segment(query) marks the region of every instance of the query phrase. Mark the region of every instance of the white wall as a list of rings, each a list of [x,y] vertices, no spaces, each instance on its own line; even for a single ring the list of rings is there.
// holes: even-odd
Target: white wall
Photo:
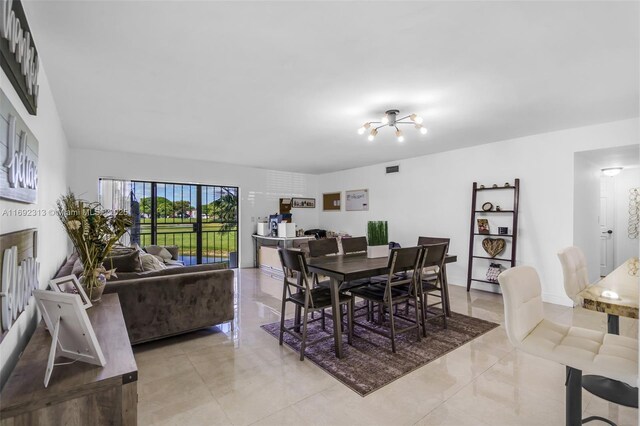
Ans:
[[[21,217],[1,215],[13,209],[47,210],[55,207],[55,200],[67,189],[67,167],[68,145],[50,89],[44,67],[41,63],[39,78],[40,90],[38,112],[37,116],[31,116],[27,112],[4,72],[0,71],[0,86],[27,125],[39,142],[39,183],[37,204],[24,204],[0,199],[0,233],[7,233],[30,228],[38,228],[38,259],[40,263],[40,285],[43,289],[48,285],[48,281],[55,273],[67,254],[67,237],[55,216]],[[36,324],[36,311],[34,301],[31,297],[27,310],[19,317],[0,344],[0,386],[4,385],[17,360],[18,356],[28,341]]]
[[[70,187],[78,196],[90,200],[97,200],[98,178],[105,177],[123,179],[238,186],[240,190],[240,267],[253,267],[254,248],[251,235],[255,233],[255,219],[278,212],[278,198],[291,196],[306,197],[316,197],[318,176],[313,175],[269,170],[205,161],[196,161],[149,155],[145,155],[78,149],[71,149],[70,162],[73,166],[70,173]],[[293,220],[300,228],[307,229],[317,227],[319,206],[314,209],[292,209]]]
[[[614,146],[638,144],[638,118],[526,137],[384,164],[320,175],[318,183],[318,193],[366,188],[370,189],[370,212],[320,212],[320,227],[348,232],[357,235],[365,235],[366,220],[388,220],[391,239],[406,245],[415,244],[419,235],[446,236],[451,238],[450,252],[458,255],[458,262],[448,267],[449,279],[453,284],[466,285],[471,195],[472,181],[484,184],[503,184],[517,177],[521,178],[521,189],[517,264],[528,264],[537,268],[542,281],[544,301],[569,305],[569,300],[564,293],[561,268],[556,256],[558,249],[573,244],[574,153],[578,151]],[[400,174],[385,175],[384,165],[400,164]],[[409,139],[406,143],[425,143]]]
[[[628,237],[629,203],[629,188],[640,188],[640,167],[634,168],[626,168],[618,175],[614,177],[615,211],[615,231],[616,235],[615,240],[614,256],[615,260],[614,265],[618,266],[631,257],[639,257],[639,239],[631,239]]]
[[[601,242],[599,220],[601,184],[601,169],[578,152],[574,157],[574,192],[573,215],[573,245],[580,248],[584,252],[588,265],[589,279],[592,283],[598,281],[600,276],[600,256]]]

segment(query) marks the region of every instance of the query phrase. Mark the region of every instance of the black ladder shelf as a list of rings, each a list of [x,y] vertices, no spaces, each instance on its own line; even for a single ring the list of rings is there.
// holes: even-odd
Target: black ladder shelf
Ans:
[[[514,185],[488,188],[478,187],[477,182],[473,182],[471,211],[470,234],[468,268],[467,291],[470,290],[472,282],[478,282],[494,284],[498,284],[498,282],[491,281],[484,279],[479,279],[473,278],[473,268],[474,260],[479,259],[508,263],[513,267],[515,267],[518,229],[518,217],[520,180],[516,177]],[[513,206],[512,210],[488,210],[490,211],[479,210],[477,205],[477,191],[490,191],[492,190],[512,190],[514,194],[513,199]],[[493,236],[511,239],[511,254],[509,258],[501,257],[492,257],[474,254],[475,238],[478,236],[488,237]],[[484,214],[512,215],[512,228],[510,234],[480,233],[477,229],[477,215],[486,215]]]

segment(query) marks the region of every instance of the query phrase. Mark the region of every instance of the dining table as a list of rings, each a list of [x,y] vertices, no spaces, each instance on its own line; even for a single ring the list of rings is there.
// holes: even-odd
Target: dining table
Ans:
[[[608,332],[612,334],[619,334],[619,316],[638,319],[639,310],[638,307],[639,287],[638,266],[638,258],[630,258],[601,280],[578,293],[582,306],[586,309],[606,313],[607,315],[607,324]]]
[[[619,316],[638,319],[638,299],[639,293],[638,258],[630,258],[598,282],[586,288],[577,294],[584,309],[607,313],[607,331],[611,334],[619,334]],[[582,387],[591,393],[610,402],[630,407],[638,408],[638,388],[606,377],[595,375],[583,375],[582,380]]]
[[[388,274],[389,270],[388,257],[369,258],[366,253],[335,255],[308,259],[308,271],[329,277],[332,306],[333,313],[340,312],[338,303],[341,283]],[[333,314],[333,328],[335,347],[336,358],[342,358],[342,334],[341,315]],[[445,258],[445,262],[442,273],[444,297],[446,301],[445,306],[445,313],[450,317],[450,312],[446,272],[446,264],[456,262],[458,256],[447,254]],[[296,308],[296,323],[300,323],[300,309]]]

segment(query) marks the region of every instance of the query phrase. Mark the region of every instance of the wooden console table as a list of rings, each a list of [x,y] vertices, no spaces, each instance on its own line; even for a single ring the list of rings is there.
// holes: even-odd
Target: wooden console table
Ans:
[[[71,425],[137,425],[137,367],[131,347],[117,294],[104,294],[101,301],[87,311],[106,360],[106,367],[101,367],[79,362],[55,367],[47,389],[43,383],[51,339],[43,321],[40,322],[0,395],[0,421],[2,426],[10,426],[24,424]],[[61,357],[56,359],[56,363],[68,362],[70,360]]]

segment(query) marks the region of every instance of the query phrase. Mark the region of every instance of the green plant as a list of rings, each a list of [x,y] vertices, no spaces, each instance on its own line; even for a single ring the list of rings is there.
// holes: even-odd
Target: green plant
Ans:
[[[112,213],[104,210],[98,202],[89,202],[76,198],[72,192],[68,192],[57,201],[57,209],[58,217],[74,246],[83,265],[83,273],[84,279],[83,284],[88,292],[89,298],[92,298],[93,289],[102,285],[99,279],[101,273],[106,272],[102,264],[116,242],[125,234],[132,224],[132,219],[130,215],[122,211]]]
[[[388,225],[387,221],[369,221],[367,225],[367,232],[368,244],[371,246],[384,245],[388,245]]]

